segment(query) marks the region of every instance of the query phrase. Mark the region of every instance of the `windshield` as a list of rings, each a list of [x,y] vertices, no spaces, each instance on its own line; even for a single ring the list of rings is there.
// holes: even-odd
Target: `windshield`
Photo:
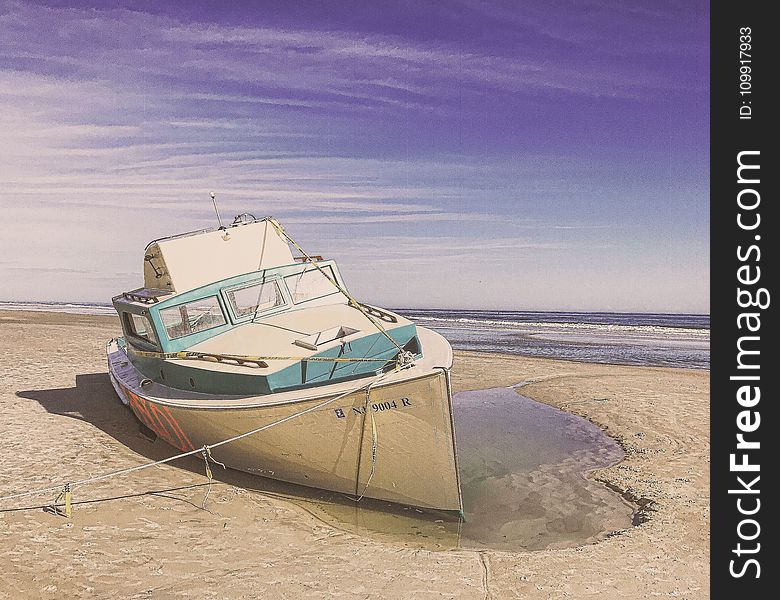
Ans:
[[[340,292],[331,280],[335,281],[335,276],[330,266],[326,266],[321,269],[328,275],[327,276],[318,269],[313,269],[302,272],[298,274],[286,277],[285,281],[293,298],[293,302],[297,304],[309,300]]]
[[[236,317],[239,318],[253,315],[285,304],[284,299],[277,281],[267,281],[269,282],[259,283],[236,289],[228,290],[226,295]]]
[[[216,327],[227,323],[216,296],[211,296],[202,299],[160,310],[160,317],[169,339],[174,339]]]
[[[148,343],[158,347],[158,342],[154,330],[150,322],[146,316],[125,312],[123,313],[124,329],[126,334],[130,340],[140,341]]]

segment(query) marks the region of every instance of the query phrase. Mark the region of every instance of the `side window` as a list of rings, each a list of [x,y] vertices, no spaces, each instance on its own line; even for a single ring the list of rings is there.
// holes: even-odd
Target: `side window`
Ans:
[[[160,310],[160,317],[166,330],[169,339],[174,339],[216,327],[227,323],[216,296],[202,299]]]
[[[338,292],[338,288],[318,269],[310,270],[294,275],[286,277],[285,281],[290,291],[294,302],[298,303]],[[327,266],[322,268],[331,279],[335,281],[335,277],[331,268]]]
[[[284,304],[284,299],[281,293],[278,282],[274,281],[256,284],[241,288],[227,291],[227,297],[232,307],[234,314],[239,318],[258,313]]]
[[[142,340],[157,346],[157,340],[152,326],[147,317],[145,316],[124,312],[123,317],[125,325],[125,332],[129,337]]]

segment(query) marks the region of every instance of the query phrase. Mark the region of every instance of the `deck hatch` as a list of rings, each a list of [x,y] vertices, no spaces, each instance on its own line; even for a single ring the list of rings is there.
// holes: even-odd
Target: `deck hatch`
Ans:
[[[292,343],[307,349],[315,351],[319,350],[321,346],[325,345],[336,340],[342,339],[360,332],[360,330],[345,326],[340,326],[315,333],[296,340]]]

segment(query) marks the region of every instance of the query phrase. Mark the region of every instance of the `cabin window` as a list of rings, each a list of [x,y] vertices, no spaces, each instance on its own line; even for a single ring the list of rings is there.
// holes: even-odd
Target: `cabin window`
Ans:
[[[216,296],[212,296],[191,302],[160,310],[160,318],[166,330],[169,339],[174,339],[216,327],[227,323]]]
[[[157,346],[157,340],[152,325],[146,316],[124,312],[123,316],[126,334],[132,339],[139,339]]]
[[[285,281],[291,293],[294,303],[298,303],[339,292],[336,287],[319,269],[315,269],[302,272],[295,275],[286,277]],[[330,266],[322,267],[329,278],[335,281],[335,276]]]
[[[228,290],[226,295],[231,305],[236,318],[240,318],[253,315],[280,306],[284,305],[285,302],[277,281],[267,281],[269,282],[259,283],[236,289]]]

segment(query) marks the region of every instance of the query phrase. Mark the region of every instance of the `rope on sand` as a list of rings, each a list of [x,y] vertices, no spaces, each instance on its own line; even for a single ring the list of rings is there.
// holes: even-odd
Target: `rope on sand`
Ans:
[[[126,475],[200,453],[205,457],[207,477],[211,480],[211,472],[208,461],[218,462],[211,457],[211,450],[218,447],[240,440],[320,409],[349,395],[365,389],[370,393],[370,388],[390,374],[411,367],[410,363],[378,375],[370,381],[310,407],[267,424],[212,444],[206,444],[196,449],[178,454],[164,459],[79,480],[0,497],[0,502],[19,499],[57,491],[61,491],[66,505],[66,511],[70,513],[71,497],[73,487],[89,485],[96,482]],[[59,503],[60,496],[54,503]],[[372,464],[375,459],[372,453]]]
[[[132,498],[137,498],[147,496],[153,496],[184,501],[197,508],[203,508],[183,498],[166,494],[169,492],[192,489],[208,486],[212,484],[223,484],[223,482],[206,482],[202,483],[139,492],[79,500],[72,501],[72,506],[84,504],[93,504],[125,499]],[[65,507],[65,503],[58,499],[54,501],[44,504],[40,504],[8,508],[1,508],[0,513],[21,512],[25,511],[38,510],[49,511],[62,516],[60,509]],[[266,495],[270,495],[270,492],[265,492]]]

